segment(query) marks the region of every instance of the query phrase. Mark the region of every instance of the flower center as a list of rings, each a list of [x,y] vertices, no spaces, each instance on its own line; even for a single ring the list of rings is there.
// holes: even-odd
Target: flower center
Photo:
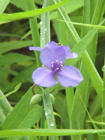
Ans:
[[[60,70],[61,70],[61,69],[63,66],[62,61],[55,60],[57,61],[53,62],[53,60],[51,63],[52,69],[55,73]]]

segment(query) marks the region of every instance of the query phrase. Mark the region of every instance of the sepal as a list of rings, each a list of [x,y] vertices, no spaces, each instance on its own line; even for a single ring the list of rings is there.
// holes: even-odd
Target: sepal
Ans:
[[[55,99],[53,95],[51,93],[50,96],[52,104],[56,103],[55,102]]]

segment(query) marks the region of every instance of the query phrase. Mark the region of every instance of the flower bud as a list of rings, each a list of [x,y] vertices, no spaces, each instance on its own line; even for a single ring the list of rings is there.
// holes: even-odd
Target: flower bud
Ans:
[[[103,73],[105,70],[105,64],[102,68]]]
[[[42,95],[38,94],[35,95],[31,98],[30,103],[32,105],[38,104],[42,99]]]
[[[51,93],[50,96],[52,104],[56,103],[55,102],[55,99],[53,95]]]

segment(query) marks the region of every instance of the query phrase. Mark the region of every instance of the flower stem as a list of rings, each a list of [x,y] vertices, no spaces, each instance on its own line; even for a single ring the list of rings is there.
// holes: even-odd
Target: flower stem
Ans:
[[[43,100],[45,115],[47,123],[47,125],[49,129],[53,129],[55,128],[55,124],[53,110],[52,104],[49,92],[49,88],[46,88],[46,90],[43,90]],[[50,19],[49,12],[42,14],[41,17],[41,24],[40,22],[41,26],[40,33],[40,38],[41,38],[40,40],[41,48],[44,48],[46,43],[50,42]],[[49,0],[44,0],[43,7],[45,7],[49,6]],[[51,140],[55,140],[55,136],[52,136],[48,138]]]
[[[50,43],[50,17],[49,12],[45,13],[41,15],[41,20],[40,25],[41,23],[40,33],[41,41],[40,39],[41,44],[40,42],[41,45],[41,48],[44,48],[45,47],[45,43],[46,45],[49,41]],[[43,8],[49,6],[49,0],[44,0]]]
[[[41,123],[40,127],[43,128],[44,128],[45,117],[44,104],[42,106],[42,112]],[[44,139],[43,136],[40,136],[40,140],[43,140]]]
[[[45,114],[48,127],[48,128],[53,129],[55,128],[55,123],[54,118],[53,109],[50,96],[49,91],[49,89],[47,88],[44,93],[43,99],[44,105]],[[55,137],[53,136],[50,137],[51,140],[55,140]]]
[[[54,122],[54,118],[52,105],[50,96],[48,87],[45,91],[43,98],[44,103],[44,107],[46,119],[47,120],[48,128],[55,128]]]

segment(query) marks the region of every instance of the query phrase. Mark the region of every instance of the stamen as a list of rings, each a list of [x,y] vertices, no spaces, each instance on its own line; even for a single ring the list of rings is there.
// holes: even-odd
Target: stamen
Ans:
[[[53,61],[50,63],[53,64]]]
[[[55,61],[58,62],[58,60]]]
[[[55,68],[58,70],[59,68],[60,67]]]
[[[59,62],[62,63],[62,61]]]
[[[54,65],[51,66],[54,67]]]
[[[58,44],[57,42],[58,45],[63,46],[63,43],[62,45],[60,41]]]
[[[63,67],[63,65],[60,66]]]

